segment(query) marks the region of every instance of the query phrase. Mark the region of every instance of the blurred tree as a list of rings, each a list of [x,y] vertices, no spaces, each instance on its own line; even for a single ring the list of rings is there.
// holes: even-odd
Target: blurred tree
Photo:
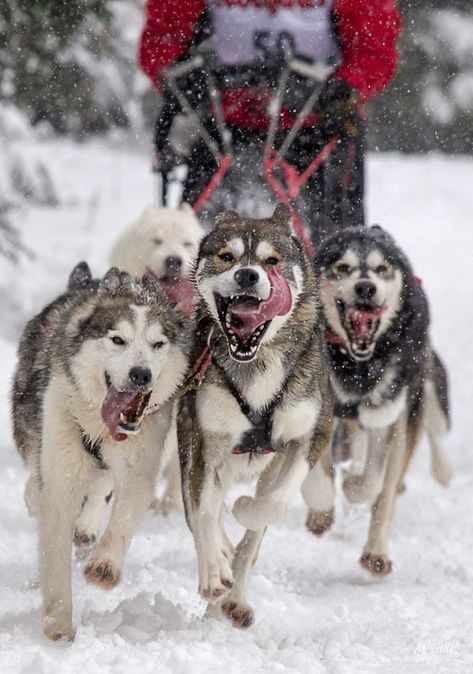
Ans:
[[[0,0],[0,93],[4,99],[12,102],[28,113],[33,125],[46,119],[56,131],[77,133],[99,132],[115,125],[126,126],[127,116],[117,88],[117,69],[121,56],[117,48],[110,2],[98,0]],[[112,81],[108,81],[104,74],[105,69]]]
[[[398,74],[391,86],[385,93],[374,100],[371,106],[369,141],[370,147],[382,150],[399,150],[407,152],[422,152],[434,149],[450,152],[473,152],[473,16],[471,0],[399,0],[404,22],[404,32],[400,42],[401,63]]]

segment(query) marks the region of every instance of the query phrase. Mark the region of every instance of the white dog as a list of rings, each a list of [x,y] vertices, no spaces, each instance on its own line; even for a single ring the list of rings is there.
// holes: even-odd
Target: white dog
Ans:
[[[190,205],[185,203],[176,209],[148,206],[137,221],[126,230],[118,240],[112,250],[109,264],[140,278],[146,270],[152,271],[164,286],[168,296],[172,301],[180,304],[182,310],[187,313],[192,313],[195,305],[195,296],[189,278],[192,263],[197,251],[198,245],[204,233],[202,228]]]

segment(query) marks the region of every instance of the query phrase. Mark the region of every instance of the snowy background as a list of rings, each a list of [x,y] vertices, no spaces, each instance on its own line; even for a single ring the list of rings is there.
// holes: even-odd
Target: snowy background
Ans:
[[[36,525],[27,515],[22,496],[26,475],[12,443],[7,395],[15,362],[16,339],[24,321],[63,289],[70,269],[80,259],[87,259],[96,273],[105,270],[108,250],[120,231],[136,218],[153,194],[145,139],[125,145],[109,139],[76,145],[64,140],[41,142],[29,139],[29,162],[42,161],[49,167],[59,203],[54,206],[24,206],[13,215],[24,233],[24,243],[35,258],[21,257],[18,266],[1,260],[0,385],[0,522],[0,668],[1,674],[109,673],[232,674],[266,672],[273,674],[391,674],[428,673],[463,674],[473,671],[473,580],[472,557],[473,461],[471,431],[473,363],[471,282],[473,234],[473,159],[438,155],[410,156],[387,154],[369,156],[368,221],[382,223],[396,236],[409,255],[431,298],[433,341],[450,370],[453,419],[447,450],[454,464],[455,478],[448,491],[438,486],[430,476],[427,446],[421,445],[407,480],[407,491],[399,497],[392,535],[393,575],[381,581],[372,578],[357,565],[369,522],[366,508],[350,509],[339,499],[336,526],[321,540],[314,539],[304,529],[305,509],[300,498],[292,506],[286,520],[270,528],[252,577],[250,597],[256,609],[256,623],[247,631],[238,631],[225,622],[203,621],[204,604],[197,596],[196,568],[192,540],[181,515],[175,513],[166,518],[148,514],[128,552],[123,583],[109,594],[85,584],[78,561],[74,571],[74,593],[77,639],[71,646],[47,642],[40,629],[40,591],[31,587],[36,575]],[[233,539],[241,534],[239,527],[228,519]]]
[[[435,154],[370,154],[368,165],[368,220],[388,227],[407,251],[431,301],[433,340],[450,371],[453,426],[446,446],[455,468],[454,483],[445,491],[430,476],[427,446],[420,446],[394,519],[391,552],[396,571],[384,580],[373,579],[357,565],[367,531],[368,513],[364,508],[349,509],[339,498],[336,525],[321,541],[309,535],[304,529],[305,509],[300,498],[293,505],[286,520],[269,530],[251,579],[250,598],[256,610],[256,623],[245,633],[224,622],[203,622],[204,603],[198,598],[193,542],[181,514],[164,518],[148,513],[128,552],[122,585],[107,594],[84,583],[80,561],[74,568],[76,640],[71,646],[49,643],[41,634],[40,590],[33,588],[36,575],[36,527],[22,503],[26,474],[12,443],[8,400],[17,340],[25,321],[63,290],[74,263],[86,258],[97,275],[106,269],[110,245],[151,200],[152,183],[149,171],[150,123],[156,113],[156,97],[136,66],[136,45],[142,22],[144,0],[84,0],[80,2],[13,0],[0,4],[0,427],[0,539],[0,674],[218,674],[372,674],[468,674],[473,671],[473,573],[472,562],[473,458],[470,427],[473,404],[473,313],[471,272],[473,265],[473,158]],[[391,88],[371,105],[370,147],[383,150],[473,152],[473,12],[470,0],[400,0],[406,29],[400,44],[401,68]],[[242,530],[228,518],[232,538],[237,540]]]

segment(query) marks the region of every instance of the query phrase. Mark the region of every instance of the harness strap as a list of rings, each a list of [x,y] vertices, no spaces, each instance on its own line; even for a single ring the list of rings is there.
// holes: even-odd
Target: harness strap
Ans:
[[[254,455],[263,455],[275,452],[271,442],[274,409],[282,396],[280,392],[266,408],[263,412],[256,412],[243,397],[236,387],[234,383],[217,363],[215,363],[223,372],[230,391],[237,402],[243,415],[250,421],[252,428],[245,432],[238,446],[232,448],[232,453],[237,455],[246,454],[250,454],[250,458]]]

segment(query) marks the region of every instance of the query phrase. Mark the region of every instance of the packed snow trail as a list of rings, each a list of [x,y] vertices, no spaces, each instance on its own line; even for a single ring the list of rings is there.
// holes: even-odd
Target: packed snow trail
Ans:
[[[107,253],[116,237],[142,210],[153,194],[146,155],[123,147],[110,147],[103,143],[74,144],[62,141],[31,146],[31,156],[41,156],[50,168],[62,204],[56,209],[34,208],[21,212],[25,242],[37,256],[14,270],[1,260],[2,285],[0,339],[0,419],[5,432],[1,435],[0,512],[0,671],[4,674],[70,674],[85,671],[95,674],[171,673],[176,674],[251,673],[312,674],[424,674],[465,674],[473,671],[473,636],[472,563],[473,457],[470,446],[473,368],[471,280],[467,277],[472,265],[473,160],[468,158],[371,156],[368,163],[368,220],[386,226],[406,250],[430,297],[433,341],[450,371],[453,426],[446,445],[455,467],[454,484],[445,491],[429,475],[429,454],[424,443],[419,450],[407,480],[407,490],[398,500],[391,541],[395,572],[384,580],[373,579],[357,564],[369,524],[366,508],[348,510],[339,498],[335,526],[321,541],[304,530],[305,508],[298,497],[285,520],[269,529],[251,580],[250,595],[257,614],[255,623],[247,632],[234,629],[227,622],[203,621],[204,603],[198,598],[195,557],[192,541],[182,516],[174,513],[165,519],[148,513],[128,552],[123,583],[109,594],[85,584],[81,562],[74,564],[75,621],[78,626],[76,641],[70,646],[50,643],[41,635],[39,590],[33,586],[36,575],[36,524],[27,516],[22,497],[26,473],[14,449],[10,430],[8,392],[15,361],[16,339],[24,321],[63,289],[69,272],[76,262],[86,258],[97,275],[105,270]],[[234,540],[242,531],[229,515],[229,528]]]

